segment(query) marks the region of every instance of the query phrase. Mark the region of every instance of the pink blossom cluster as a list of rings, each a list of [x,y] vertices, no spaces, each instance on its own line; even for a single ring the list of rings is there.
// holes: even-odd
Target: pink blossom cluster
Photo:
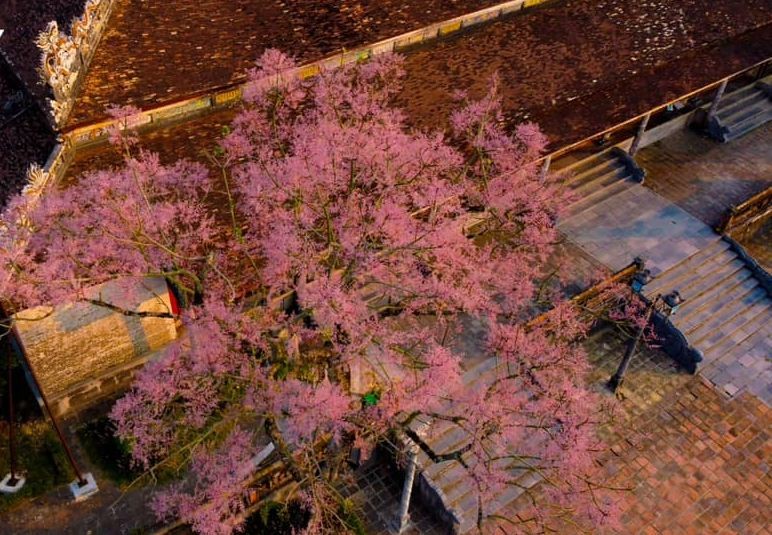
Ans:
[[[449,133],[413,131],[390,102],[399,89],[403,68],[399,56],[383,55],[361,64],[341,66],[304,81],[288,74],[297,65],[278,51],[267,51],[252,72],[245,105],[220,146],[221,176],[210,176],[202,165],[186,162],[162,166],[157,156],[140,149],[130,133],[116,130],[111,137],[126,152],[124,167],[96,173],[48,195],[34,209],[17,200],[5,214],[0,262],[4,268],[1,291],[17,304],[27,306],[82,298],[87,287],[110,280],[165,275],[189,300],[181,339],[143,369],[131,390],[111,412],[138,465],[148,468],[213,429],[243,421],[262,422],[303,489],[312,517],[308,532],[337,532],[339,516],[331,513],[330,468],[345,448],[358,447],[366,453],[379,441],[412,427],[417,418],[462,428],[470,438],[460,454],[483,503],[491,500],[518,473],[532,471],[551,483],[554,500],[587,500],[581,489],[592,460],[600,404],[582,385],[588,363],[577,343],[588,327],[571,305],[558,303],[540,326],[524,326],[558,237],[555,221],[567,198],[558,183],[530,164],[544,152],[547,140],[532,123],[506,129],[495,79],[483,100],[461,102]],[[236,430],[225,439],[200,440],[192,467],[194,488],[181,487],[158,498],[153,508],[162,517],[182,517],[201,533],[229,533],[238,525],[240,490],[246,476],[238,470],[250,452],[251,435]],[[475,356],[497,358],[494,375],[473,388],[464,383],[464,357],[451,342],[463,335],[462,319],[472,317],[486,325]],[[364,403],[347,370],[366,370],[376,403]],[[275,300],[290,293],[297,299],[286,311],[276,311]],[[239,288],[245,280],[260,291],[246,300]],[[584,517],[598,519],[586,506]]]

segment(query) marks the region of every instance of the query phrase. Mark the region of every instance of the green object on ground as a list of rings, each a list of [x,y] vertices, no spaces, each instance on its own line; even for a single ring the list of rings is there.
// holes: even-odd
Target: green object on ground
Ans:
[[[376,391],[371,391],[367,393],[362,397],[363,406],[367,407],[371,407],[377,405],[380,400],[380,393]]]

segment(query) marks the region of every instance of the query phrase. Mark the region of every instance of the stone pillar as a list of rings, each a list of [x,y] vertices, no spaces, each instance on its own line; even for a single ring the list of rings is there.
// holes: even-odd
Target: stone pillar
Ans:
[[[408,461],[400,504],[397,518],[395,520],[395,527],[394,532],[398,534],[402,533],[408,525],[409,521],[409,509],[415,477],[417,464],[417,446],[411,441],[409,441]]]
[[[709,122],[716,116],[720,102],[725,92],[728,83],[728,79],[724,79],[719,86],[715,96],[707,114],[706,121]]]
[[[628,152],[631,157],[634,157],[638,149],[643,136],[651,116],[650,112],[645,115],[638,128],[638,130]]]

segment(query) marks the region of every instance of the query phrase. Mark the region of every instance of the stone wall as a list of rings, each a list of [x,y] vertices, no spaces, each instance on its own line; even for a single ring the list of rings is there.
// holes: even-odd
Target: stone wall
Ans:
[[[142,317],[121,314],[104,307],[81,302],[55,307],[40,307],[20,312],[14,317],[18,332],[26,350],[28,363],[34,370],[44,394],[51,400],[73,395],[74,390],[81,396],[96,388],[99,392],[108,386],[115,390],[121,382],[112,376],[126,375],[127,370],[143,363],[146,356],[178,337],[174,318]],[[144,280],[142,286],[131,299],[120,299],[114,284],[99,288],[100,296],[105,301],[127,309],[147,312],[168,313],[172,309],[165,280],[158,278]],[[98,384],[89,387],[95,380]]]

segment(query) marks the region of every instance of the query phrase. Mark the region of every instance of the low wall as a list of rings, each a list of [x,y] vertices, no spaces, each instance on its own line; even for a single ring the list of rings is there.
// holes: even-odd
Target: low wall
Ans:
[[[75,385],[53,397],[48,398],[48,403],[54,417],[72,420],[88,420],[89,411],[103,403],[113,401],[130,388],[136,375],[148,361],[153,359],[159,352],[153,352],[133,359],[120,366],[110,368],[99,376],[87,380]]]

